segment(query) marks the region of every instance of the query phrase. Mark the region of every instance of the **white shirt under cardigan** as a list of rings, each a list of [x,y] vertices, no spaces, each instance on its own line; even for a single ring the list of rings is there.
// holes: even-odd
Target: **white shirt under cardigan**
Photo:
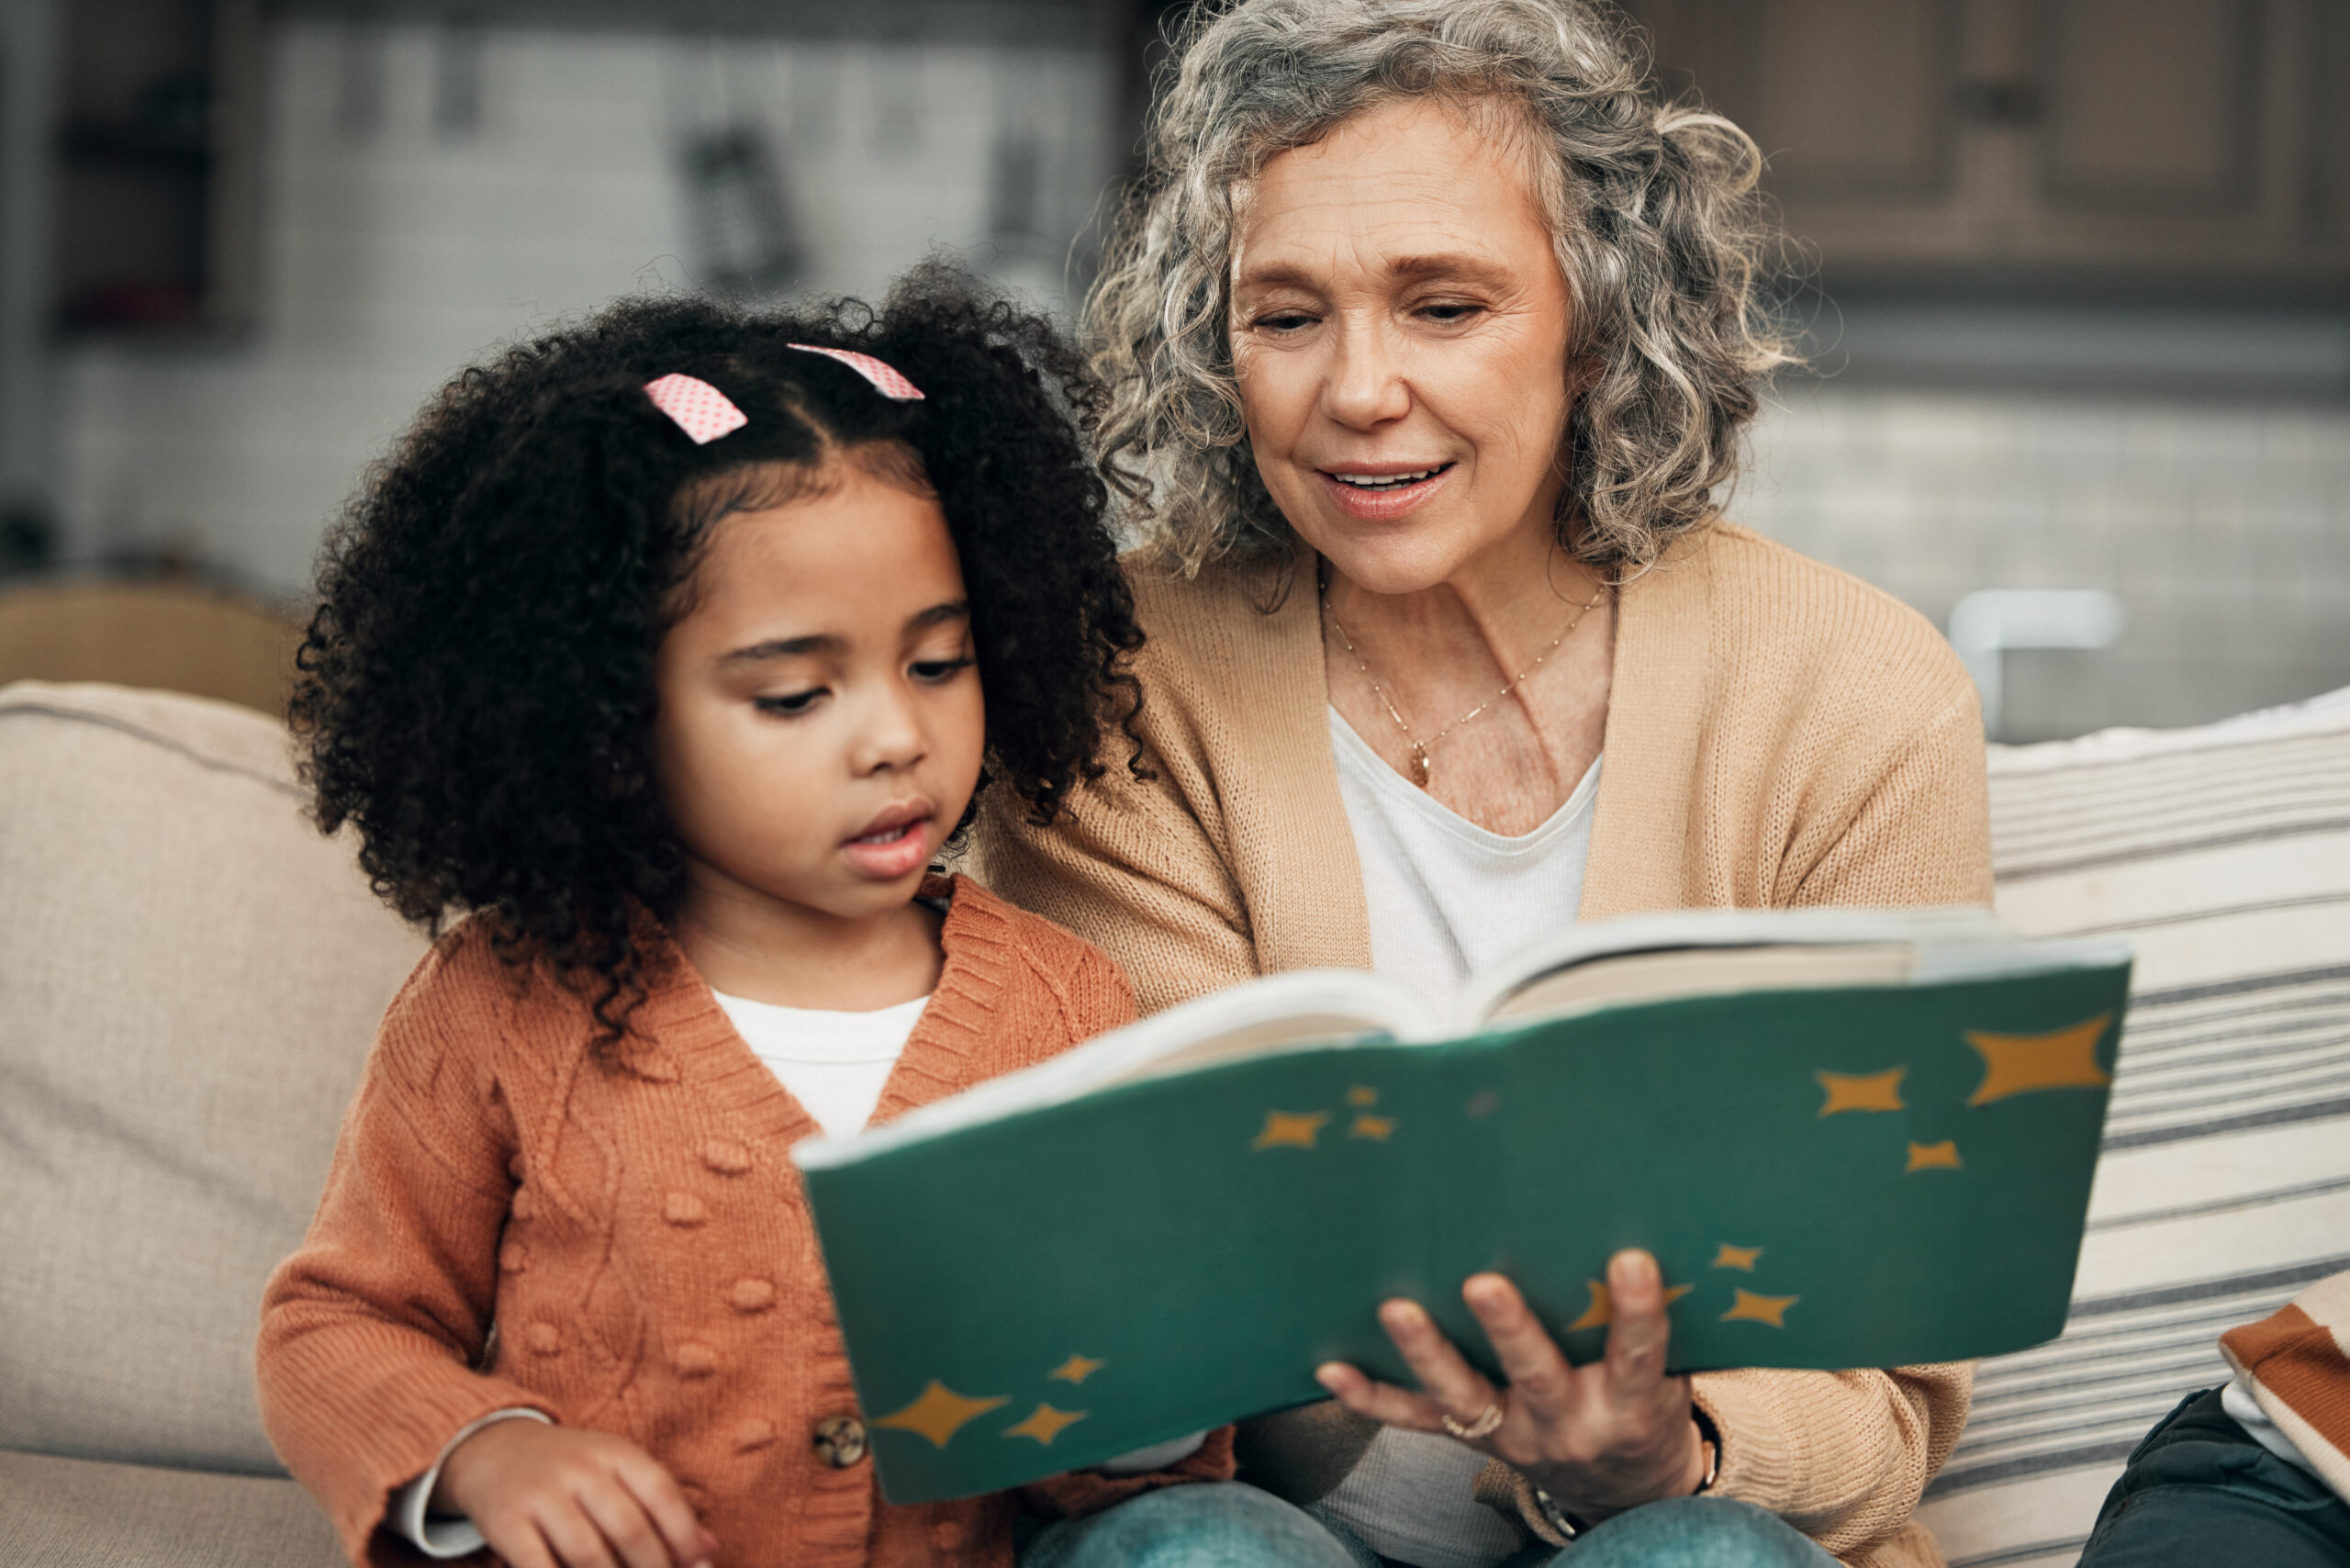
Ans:
[[[1390,768],[1333,708],[1329,722],[1342,801],[1360,863],[1374,970],[1429,995],[1449,995],[1471,971],[1578,917],[1601,763],[1595,761],[1558,812],[1527,835],[1494,834],[1452,812]],[[1353,1469],[1319,1505],[1381,1555],[1424,1568],[1489,1568],[1520,1549],[1516,1529],[1472,1497],[1472,1487],[1485,1458],[1448,1437],[1382,1427]]]

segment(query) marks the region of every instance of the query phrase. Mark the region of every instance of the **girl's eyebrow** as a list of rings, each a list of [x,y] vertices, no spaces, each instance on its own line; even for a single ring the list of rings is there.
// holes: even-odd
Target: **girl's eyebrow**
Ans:
[[[831,633],[817,633],[795,638],[768,640],[733,650],[720,656],[722,665],[733,665],[837,651],[845,646],[845,639]],[[968,599],[941,602],[910,617],[906,630],[915,632],[948,622],[969,620]]]
[[[795,638],[766,641],[733,650],[721,656],[720,663],[729,665],[759,661],[836,650],[845,644],[842,638],[828,634],[812,634]]]
[[[968,599],[941,602],[911,617],[906,629],[911,632],[920,631],[946,622],[969,620]]]

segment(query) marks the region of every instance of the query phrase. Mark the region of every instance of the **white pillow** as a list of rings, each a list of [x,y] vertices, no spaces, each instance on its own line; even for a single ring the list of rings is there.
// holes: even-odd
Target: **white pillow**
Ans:
[[[2184,1394],[2228,1380],[2215,1340],[2225,1328],[2266,1316],[2312,1280],[2350,1267],[2350,688],[2308,702],[2177,732],[2110,731],[2068,742],[1990,749],[1990,776],[1998,909],[2009,923],[2031,935],[2122,934],[2137,947],[2133,996],[2068,1327],[2055,1344],[1982,1363],[1970,1425],[1920,1510],[1954,1568],[2070,1568],[2128,1451]]]

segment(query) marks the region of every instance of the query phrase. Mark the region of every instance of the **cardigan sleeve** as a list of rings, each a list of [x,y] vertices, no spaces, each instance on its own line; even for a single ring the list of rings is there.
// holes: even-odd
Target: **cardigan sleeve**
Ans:
[[[487,1346],[495,1302],[499,1238],[509,1210],[514,1137],[464,1052],[436,1025],[429,997],[436,954],[392,1006],[347,1114],[320,1204],[303,1245],[275,1271],[264,1292],[256,1367],[261,1409],[270,1439],[290,1471],[321,1501],[353,1563],[414,1562],[414,1555],[380,1529],[394,1492],[431,1467],[453,1432],[502,1408],[557,1415],[543,1398],[510,1382],[474,1372]]]

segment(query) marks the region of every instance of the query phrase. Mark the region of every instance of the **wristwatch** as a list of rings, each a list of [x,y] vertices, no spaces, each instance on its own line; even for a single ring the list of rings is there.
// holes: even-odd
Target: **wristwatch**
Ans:
[[[1720,1445],[1718,1429],[1704,1409],[1692,1406],[1692,1420],[1697,1428],[1706,1460],[1705,1473],[1690,1495],[1704,1495],[1715,1485],[1719,1474]],[[1562,1540],[1572,1541],[1589,1527],[1563,1507],[1546,1489],[1533,1486],[1532,1495],[1544,1524]]]

